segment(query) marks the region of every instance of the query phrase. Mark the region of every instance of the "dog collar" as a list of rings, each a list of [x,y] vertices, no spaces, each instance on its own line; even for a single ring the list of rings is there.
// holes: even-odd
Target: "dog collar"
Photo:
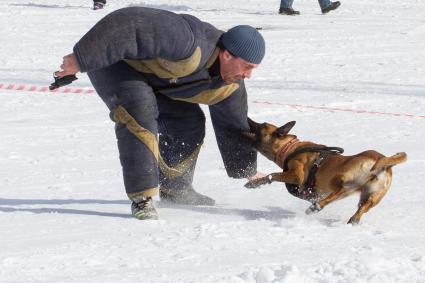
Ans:
[[[283,165],[283,163],[286,158],[289,151],[292,147],[294,145],[300,141],[296,138],[293,139],[281,147],[277,153],[274,161],[278,166],[282,167]]]

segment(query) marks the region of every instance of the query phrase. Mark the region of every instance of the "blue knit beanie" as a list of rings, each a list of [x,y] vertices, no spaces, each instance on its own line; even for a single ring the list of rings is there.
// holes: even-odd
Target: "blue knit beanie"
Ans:
[[[234,27],[230,29],[222,35],[222,44],[230,53],[247,61],[254,64],[260,64],[265,54],[265,42],[262,36],[254,27],[247,25],[240,25]]]

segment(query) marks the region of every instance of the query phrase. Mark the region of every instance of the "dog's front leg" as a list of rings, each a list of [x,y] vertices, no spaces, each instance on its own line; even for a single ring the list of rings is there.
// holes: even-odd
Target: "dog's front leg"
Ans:
[[[244,185],[247,188],[251,188],[249,189],[256,188],[257,188],[261,186],[261,185],[270,184],[272,181],[272,175],[275,174],[280,174],[278,173],[272,173],[274,174],[270,174],[264,177],[259,178],[252,180],[251,180]]]
[[[271,175],[270,179],[272,180],[270,181],[274,181],[287,183],[300,185],[301,184],[303,179],[303,174],[301,170],[302,177],[300,174],[293,174],[289,172],[275,173],[270,174],[269,176]]]
[[[268,175],[264,177],[249,181],[244,186],[247,188],[257,188],[262,185],[269,184],[270,184],[275,181],[280,182],[282,182],[294,184],[299,184],[303,177],[300,177],[299,174],[297,175],[292,174],[288,172],[282,172],[278,173],[273,173]]]
[[[261,186],[261,185],[270,184],[274,181],[284,182],[282,180],[284,179],[282,175],[285,173],[273,173],[264,177],[252,180],[248,182],[244,185],[247,188],[257,188]]]

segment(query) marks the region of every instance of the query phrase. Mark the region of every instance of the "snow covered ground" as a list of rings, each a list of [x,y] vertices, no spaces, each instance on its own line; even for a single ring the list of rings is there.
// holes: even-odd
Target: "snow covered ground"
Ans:
[[[381,203],[364,216],[360,225],[355,227],[344,224],[356,209],[357,196],[334,203],[316,215],[304,215],[308,203],[290,196],[279,183],[257,190],[243,189],[244,180],[227,179],[211,127],[208,121],[206,142],[201,153],[194,182],[195,189],[216,199],[216,207],[172,206],[158,202],[160,221],[137,221],[129,216],[130,205],[124,191],[112,123],[104,106],[96,95],[58,94],[0,89],[0,282],[292,282],[425,282],[425,154],[424,150],[425,130],[425,0],[342,1],[340,9],[321,16],[317,2],[308,0],[296,0],[293,6],[301,10],[301,17],[277,16],[278,0],[191,1],[187,0],[109,1],[104,11],[91,11],[91,0],[0,0],[0,84],[48,85],[63,56],[70,52],[75,42],[99,19],[113,10],[130,5],[140,5],[193,14],[223,29],[239,24],[249,24],[260,27],[267,43],[267,55],[262,65],[247,83],[250,102],[250,117],[279,124],[296,119],[297,124],[293,131],[301,138],[344,148],[348,155],[373,148],[387,155],[407,151],[409,162],[395,167],[392,187]],[[260,156],[259,170],[268,173],[279,169]],[[91,88],[90,83],[84,74],[72,87]]]

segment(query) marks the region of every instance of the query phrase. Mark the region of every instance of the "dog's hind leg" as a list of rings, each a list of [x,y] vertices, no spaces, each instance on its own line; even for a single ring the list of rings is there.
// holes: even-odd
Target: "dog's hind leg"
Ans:
[[[358,190],[358,186],[351,182],[346,182],[344,175],[340,175],[334,177],[332,181],[332,186],[334,189],[334,191],[323,199],[319,201],[312,204],[306,211],[307,214],[315,213],[321,210],[330,203],[343,198],[350,195],[355,191]]]
[[[387,191],[387,189],[383,189],[383,190],[377,192],[370,195],[368,199],[364,201],[360,201],[358,206],[359,206],[357,211],[356,212],[350,219],[347,224],[354,224],[352,225],[358,224],[363,214],[367,212],[373,207],[377,205],[382,199],[385,195]]]
[[[369,211],[373,207],[377,205],[380,202],[387,192],[390,186],[392,177],[391,174],[391,169],[388,169],[377,176],[376,176],[370,181],[365,184],[362,188],[362,192],[360,198],[359,204],[358,205],[358,209],[354,215],[350,219],[347,224],[354,224],[352,225],[358,224],[363,214]]]

